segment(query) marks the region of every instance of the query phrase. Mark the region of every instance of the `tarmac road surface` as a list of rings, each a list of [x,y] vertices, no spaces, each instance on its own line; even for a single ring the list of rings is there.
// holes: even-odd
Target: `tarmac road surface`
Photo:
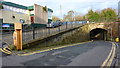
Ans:
[[[103,41],[93,41],[91,42],[90,42],[78,45],[72,46],[67,47],[59,49],[47,51],[48,52],[39,53],[31,55],[23,56],[19,56],[13,55],[5,57],[2,58],[2,62],[3,64],[1,65],[6,66],[101,66],[108,56],[112,48],[112,44],[111,42]]]

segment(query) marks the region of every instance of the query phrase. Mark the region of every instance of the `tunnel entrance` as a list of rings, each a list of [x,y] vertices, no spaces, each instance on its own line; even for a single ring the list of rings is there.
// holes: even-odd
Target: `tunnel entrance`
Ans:
[[[107,30],[99,28],[97,28],[90,31],[90,40],[107,40]]]

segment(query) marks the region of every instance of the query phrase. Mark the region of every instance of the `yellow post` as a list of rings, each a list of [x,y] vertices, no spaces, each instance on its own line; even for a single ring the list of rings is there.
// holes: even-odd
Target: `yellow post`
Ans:
[[[119,38],[114,39],[117,41],[115,42],[119,42]]]
[[[22,24],[20,23],[15,23],[14,26],[15,31],[13,35],[14,45],[15,45],[17,50],[22,50]]]

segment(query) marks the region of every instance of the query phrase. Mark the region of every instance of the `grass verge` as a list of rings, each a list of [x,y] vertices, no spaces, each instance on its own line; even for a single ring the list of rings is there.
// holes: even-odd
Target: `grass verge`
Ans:
[[[59,43],[55,43],[50,45],[48,44],[50,43],[46,44],[50,46],[47,46],[44,44],[39,45],[30,47],[22,50],[23,51],[18,51],[13,47],[11,47],[15,55],[19,54],[23,54],[30,53],[37,51],[42,51],[43,50],[50,49],[63,46],[75,45],[76,44],[76,45],[84,42],[81,42],[77,43],[78,42],[74,43],[65,43],[57,42]]]

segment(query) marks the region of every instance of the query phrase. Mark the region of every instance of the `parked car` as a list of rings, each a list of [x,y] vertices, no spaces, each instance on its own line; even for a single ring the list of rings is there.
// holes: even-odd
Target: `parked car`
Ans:
[[[47,24],[47,28],[52,28],[57,27],[62,25],[62,22],[60,21],[55,21],[57,22],[52,22]]]

